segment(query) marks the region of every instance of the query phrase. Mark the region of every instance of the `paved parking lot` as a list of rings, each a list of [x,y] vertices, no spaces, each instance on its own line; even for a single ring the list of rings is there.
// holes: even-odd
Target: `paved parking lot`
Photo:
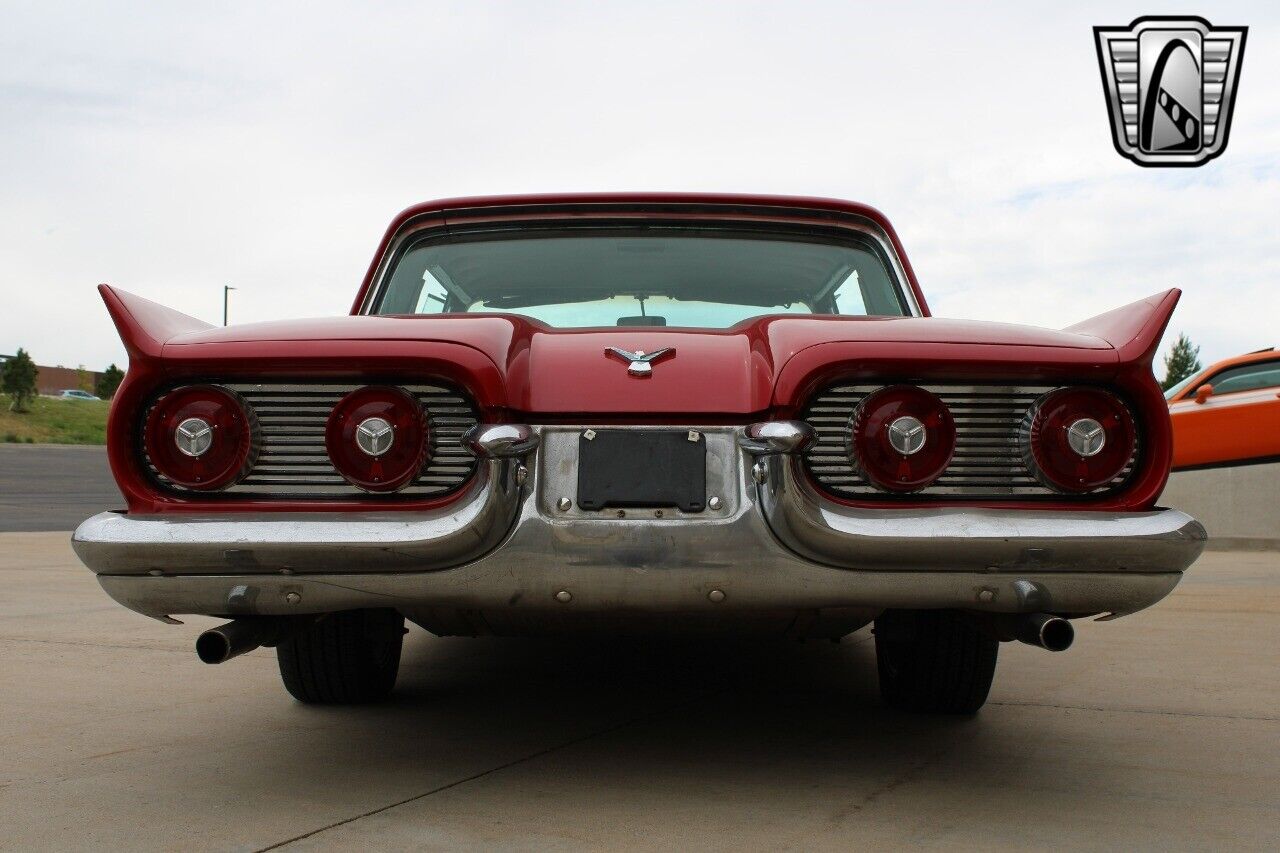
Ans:
[[[866,632],[833,644],[596,644],[431,638],[417,628],[408,638],[397,701],[367,709],[316,709],[295,704],[280,688],[272,652],[261,650],[217,668],[197,663],[191,643],[206,619],[170,627],[130,613],[112,604],[73,557],[64,533],[0,533],[0,847],[7,849],[482,849],[847,849],[854,847],[1276,849],[1280,835],[1280,554],[1208,553],[1175,595],[1154,609],[1113,623],[1078,623],[1077,646],[1060,656],[1018,645],[1004,647],[991,703],[973,720],[944,720],[888,714],[876,703],[872,646]]]
[[[105,448],[100,446],[0,444],[0,532],[72,530],[82,520],[103,510],[123,508],[124,502],[111,476]]]

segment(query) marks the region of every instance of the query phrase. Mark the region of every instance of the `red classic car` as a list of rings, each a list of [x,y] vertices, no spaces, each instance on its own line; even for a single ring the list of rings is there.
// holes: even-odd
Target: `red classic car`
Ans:
[[[285,687],[303,702],[361,702],[385,697],[394,686],[406,618],[439,635],[730,631],[837,639],[874,621],[881,693],[895,708],[970,714],[986,701],[1000,641],[1016,639],[1058,651],[1072,643],[1071,618],[1126,615],[1160,601],[1202,551],[1206,532],[1191,516],[1153,505],[1169,474],[1171,439],[1166,405],[1150,362],[1179,294],[1172,290],[1059,331],[933,318],[893,228],[879,212],[859,204],[815,198],[629,194],[459,199],[413,206],[391,223],[347,317],[216,327],[104,285],[100,291],[127,347],[131,363],[110,415],[108,456],[128,507],[86,520],[74,534],[74,548],[115,601],[156,619],[198,613],[232,620],[199,636],[196,652],[212,664],[260,646],[275,646]]]

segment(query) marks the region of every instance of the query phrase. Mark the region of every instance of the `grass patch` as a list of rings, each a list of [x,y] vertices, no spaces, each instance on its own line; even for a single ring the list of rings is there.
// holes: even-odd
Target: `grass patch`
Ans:
[[[8,395],[0,394],[0,441],[7,443],[41,443],[103,445],[106,440],[106,425],[109,401],[70,400],[40,397],[33,400],[27,413],[10,412],[11,399]]]

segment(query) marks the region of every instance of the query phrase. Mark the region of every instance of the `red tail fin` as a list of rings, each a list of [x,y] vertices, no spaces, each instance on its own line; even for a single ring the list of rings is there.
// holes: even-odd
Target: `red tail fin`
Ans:
[[[1162,336],[1182,292],[1175,288],[1102,314],[1065,328],[1064,331],[1090,335],[1108,341],[1117,351],[1121,362],[1152,362]]]
[[[210,328],[210,324],[130,293],[101,284],[98,288],[101,295],[131,358],[155,358],[160,356],[163,345],[177,334],[184,332]]]

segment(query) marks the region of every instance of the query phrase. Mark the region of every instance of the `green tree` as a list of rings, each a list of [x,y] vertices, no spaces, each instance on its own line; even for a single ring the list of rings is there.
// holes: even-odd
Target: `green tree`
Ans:
[[[95,385],[94,393],[103,399],[109,399],[113,397],[124,377],[124,373],[113,363],[100,374]]]
[[[1193,346],[1186,333],[1180,333],[1177,340],[1164,360],[1166,375],[1161,385],[1163,390],[1167,390],[1183,380],[1203,369],[1198,357],[1200,346]]]
[[[26,412],[28,403],[36,396],[37,390],[36,381],[38,370],[27,352],[19,347],[16,356],[5,361],[0,371],[0,390],[12,397],[10,409],[15,412]]]

